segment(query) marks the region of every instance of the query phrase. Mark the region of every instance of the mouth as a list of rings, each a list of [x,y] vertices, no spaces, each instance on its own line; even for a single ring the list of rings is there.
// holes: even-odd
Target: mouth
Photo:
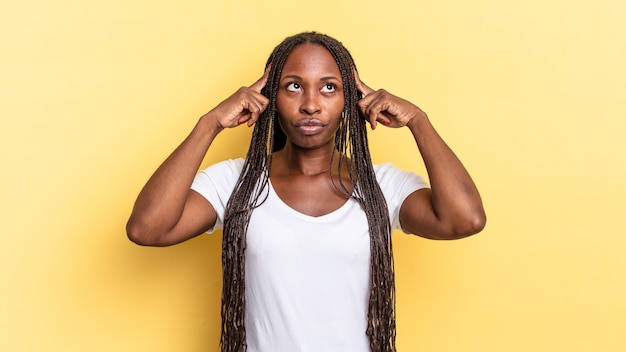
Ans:
[[[296,125],[295,124],[296,129],[302,132],[303,134],[308,135],[312,135],[317,133],[324,128],[324,124],[319,120],[315,119],[307,119],[299,121]]]

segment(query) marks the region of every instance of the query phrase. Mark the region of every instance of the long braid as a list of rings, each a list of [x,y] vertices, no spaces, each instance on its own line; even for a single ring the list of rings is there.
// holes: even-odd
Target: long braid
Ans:
[[[335,137],[335,147],[339,153],[339,170],[346,164],[353,192],[351,193],[339,174],[339,184],[335,186],[359,202],[367,218],[370,237],[370,286],[367,331],[372,352],[395,352],[395,292],[391,230],[386,202],[376,179],[369,151],[365,119],[356,105],[360,98],[353,72],[355,64],[347,49],[337,40],[322,34],[307,32],[287,38],[274,49],[267,62],[266,67],[271,63],[268,80],[262,92],[271,102],[256,122],[244,166],[232,195],[227,204],[224,221],[222,258],[223,270],[222,319],[221,351],[226,352],[246,352],[245,307],[245,252],[247,228],[252,211],[264,201],[267,193],[273,152],[280,150],[285,146],[286,136],[279,126],[276,98],[281,72],[287,57],[294,47],[306,42],[324,46],[335,58],[342,76],[345,104],[342,121]]]

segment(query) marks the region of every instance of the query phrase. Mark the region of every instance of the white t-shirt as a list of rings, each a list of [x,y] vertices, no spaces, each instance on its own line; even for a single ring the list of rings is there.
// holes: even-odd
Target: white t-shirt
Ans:
[[[359,204],[351,199],[331,213],[317,217],[308,216],[291,208],[280,199],[269,183],[267,200],[252,212],[247,234],[246,261],[246,325],[248,352],[292,352],[369,351],[369,342],[366,334],[369,285],[370,249],[367,219]],[[222,227],[225,207],[242,169],[243,158],[219,163],[199,172],[191,188],[204,196],[216,209],[218,220],[211,232]],[[390,219],[393,229],[400,229],[398,213],[404,199],[414,191],[428,186],[422,177],[387,164],[375,165],[376,176],[388,205]]]

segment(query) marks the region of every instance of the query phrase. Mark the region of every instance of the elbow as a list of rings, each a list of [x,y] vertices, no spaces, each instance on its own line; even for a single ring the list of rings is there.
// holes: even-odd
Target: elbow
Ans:
[[[477,234],[483,230],[486,225],[486,214],[483,212],[477,212],[479,213],[469,215],[466,217],[455,226],[450,239],[459,239],[468,237]]]
[[[479,212],[475,214],[467,214],[462,217],[458,217],[456,221],[452,222],[442,230],[438,236],[434,237],[434,239],[443,240],[454,240],[469,237],[482,231],[486,225],[486,216],[484,212]]]
[[[148,245],[144,233],[141,228],[141,227],[137,225],[135,221],[131,218],[126,225],[126,233],[129,240],[134,243],[140,245]]]
[[[158,242],[153,234],[153,232],[149,230],[149,228],[141,223],[141,222],[136,220],[131,217],[126,225],[126,233],[129,240],[134,243],[141,246],[158,246]]]
[[[483,213],[473,217],[467,221],[465,232],[463,237],[467,237],[476,234],[480,232],[485,228],[486,224],[486,216],[483,211]]]

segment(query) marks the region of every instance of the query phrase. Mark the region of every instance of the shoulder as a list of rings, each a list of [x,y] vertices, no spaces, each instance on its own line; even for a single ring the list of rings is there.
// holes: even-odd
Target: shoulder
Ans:
[[[385,162],[387,163],[378,164],[374,164],[373,167],[377,178],[383,177],[397,172],[403,172],[405,171],[397,167],[393,164],[389,162]]]
[[[214,164],[202,170],[196,175],[191,188],[206,196],[208,193],[215,192],[220,192],[224,191],[231,192],[235,185],[241,173],[245,160],[241,158],[236,159],[229,159]]]
[[[207,168],[222,168],[236,170],[242,171],[240,170],[243,168],[243,164],[247,161],[243,158],[238,158],[234,159],[229,159],[223,160],[212,165]]]
[[[402,199],[414,191],[424,188],[428,188],[430,186],[423,177],[414,172],[401,169],[391,163],[375,164],[374,169],[377,181],[386,197],[396,196]]]
[[[393,183],[404,180],[412,179],[427,186],[425,181],[423,177],[411,171],[407,171],[399,168],[393,164],[388,162],[386,163],[373,165],[375,174],[378,182],[381,183]]]
[[[245,159],[241,158],[235,159],[227,159],[211,165],[200,172],[205,173],[211,174],[215,173],[220,174],[226,173],[229,174],[233,173],[240,174],[243,168],[244,162],[245,164]]]

